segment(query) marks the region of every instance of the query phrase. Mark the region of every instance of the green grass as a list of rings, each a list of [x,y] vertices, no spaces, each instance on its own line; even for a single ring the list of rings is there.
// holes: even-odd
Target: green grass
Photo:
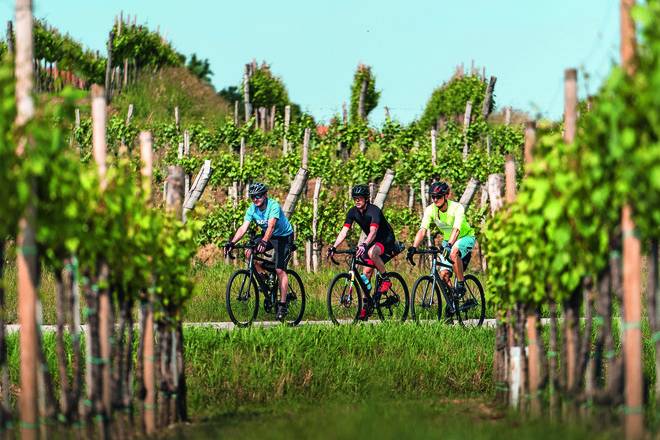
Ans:
[[[494,329],[466,329],[438,324],[424,325],[405,325],[396,324],[344,326],[308,325],[296,328],[282,326],[229,331],[206,328],[186,328],[187,377],[189,392],[189,403],[199,414],[232,412],[247,406],[290,402],[312,403],[321,400],[355,401],[370,396],[392,399],[447,396],[484,396],[493,392],[492,369]]]
[[[341,402],[328,402],[306,405],[293,405],[276,409],[258,408],[234,413],[188,426],[180,426],[162,436],[169,439],[231,438],[263,440],[287,438],[322,439],[372,439],[387,440],[414,439],[419,440],[440,438],[451,440],[480,439],[496,439],[547,440],[560,438],[564,440],[615,439],[622,438],[619,431],[604,431],[602,425],[588,424],[581,426],[568,426],[546,421],[522,421],[516,413],[505,414],[487,405],[480,399],[458,400],[434,399],[392,400],[366,399],[348,404]]]

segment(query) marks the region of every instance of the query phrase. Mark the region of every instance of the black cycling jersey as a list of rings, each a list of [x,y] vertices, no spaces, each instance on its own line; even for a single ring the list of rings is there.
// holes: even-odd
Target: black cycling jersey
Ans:
[[[373,204],[369,203],[363,214],[354,206],[348,211],[344,225],[345,226],[350,228],[355,221],[358,224],[364,233],[368,236],[370,232],[370,227],[375,224],[378,228],[374,242],[368,244],[372,245],[376,242],[383,243],[396,240],[392,227],[385,218],[380,208]]]

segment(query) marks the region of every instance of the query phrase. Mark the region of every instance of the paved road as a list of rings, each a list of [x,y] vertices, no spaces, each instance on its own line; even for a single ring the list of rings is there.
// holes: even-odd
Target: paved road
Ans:
[[[235,326],[232,322],[206,322],[204,323],[184,323],[184,327],[212,327],[218,329],[222,329],[233,330]],[[252,323],[254,327],[262,327],[266,328],[277,325],[281,325],[279,321],[261,321]],[[321,321],[304,321],[298,326],[309,325],[332,325],[331,321],[327,320]],[[6,325],[7,332],[11,334],[16,332],[20,329],[20,325]],[[485,327],[495,327],[495,319],[485,319],[483,325]],[[41,327],[43,331],[50,331],[55,332],[58,328],[53,325],[45,325]],[[88,330],[86,325],[81,325],[79,328],[79,332],[84,333]],[[379,323],[379,319],[371,319],[368,323]],[[545,324],[549,323],[549,319],[542,319],[542,323]],[[134,324],[135,329],[139,327],[139,324]],[[70,326],[65,326],[66,330],[68,330]],[[407,321],[407,323],[411,323],[414,321]]]

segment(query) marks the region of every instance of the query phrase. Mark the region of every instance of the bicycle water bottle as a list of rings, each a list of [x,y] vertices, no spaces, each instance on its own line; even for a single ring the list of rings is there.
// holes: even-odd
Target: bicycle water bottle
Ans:
[[[362,280],[365,285],[367,289],[367,291],[370,291],[372,286],[369,280],[363,272],[360,276],[361,276]]]

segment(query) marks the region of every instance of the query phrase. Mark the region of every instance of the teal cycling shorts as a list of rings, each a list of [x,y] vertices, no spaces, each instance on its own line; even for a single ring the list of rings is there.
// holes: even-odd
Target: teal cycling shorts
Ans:
[[[476,243],[476,238],[473,236],[466,236],[457,240],[453,247],[458,247],[460,254],[462,259],[471,252],[474,247]],[[440,260],[439,264],[440,266],[440,270],[446,270],[453,273],[452,265],[445,259],[440,254],[439,258]],[[443,241],[443,247],[449,242],[446,240]]]

